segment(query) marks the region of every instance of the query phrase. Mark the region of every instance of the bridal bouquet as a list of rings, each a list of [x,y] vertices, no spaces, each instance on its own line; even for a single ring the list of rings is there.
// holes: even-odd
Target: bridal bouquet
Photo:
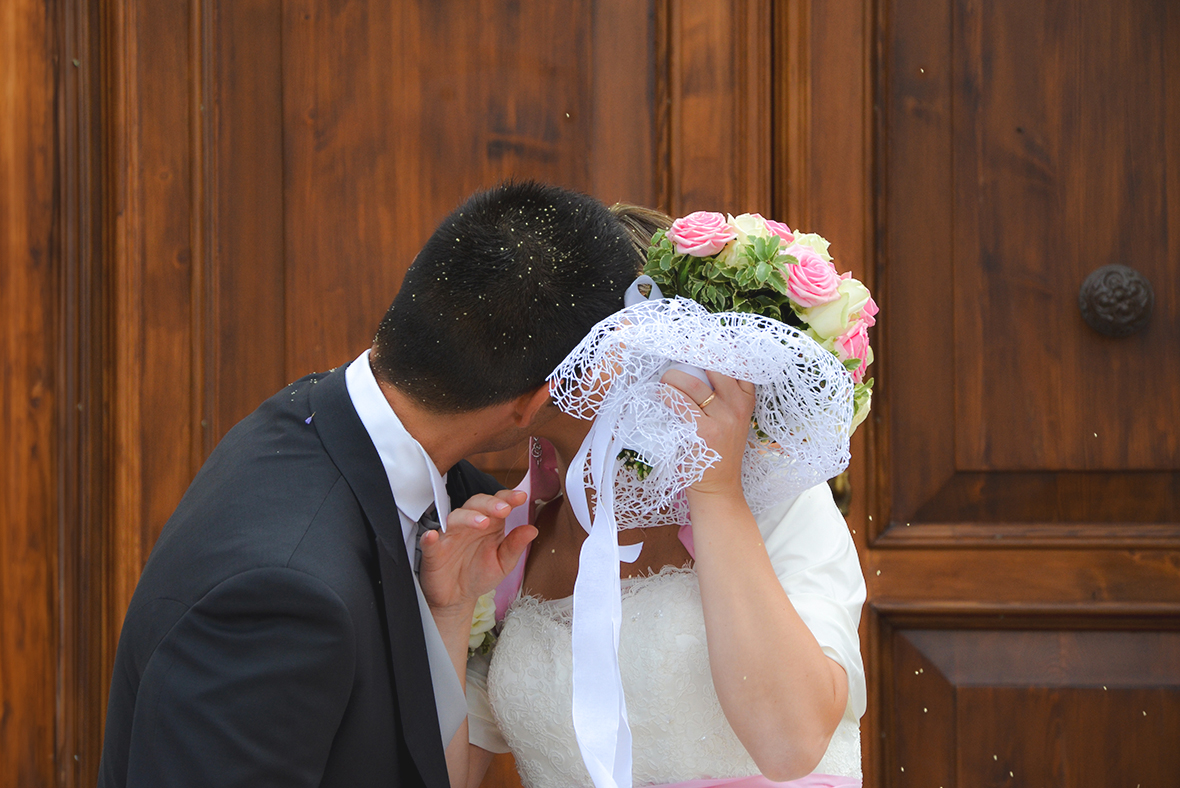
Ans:
[[[864,420],[870,408],[873,378],[865,379],[866,368],[874,359],[866,330],[874,325],[878,308],[866,287],[848,272],[838,275],[828,251],[829,242],[818,234],[793,232],[788,226],[755,213],[735,217],[700,210],[674,221],[669,231],[659,231],[653,237],[644,273],[652,278],[667,297],[680,295],[696,302],[710,312],[754,313],[794,326],[812,338],[841,361],[854,380],[854,403],[853,430]]]

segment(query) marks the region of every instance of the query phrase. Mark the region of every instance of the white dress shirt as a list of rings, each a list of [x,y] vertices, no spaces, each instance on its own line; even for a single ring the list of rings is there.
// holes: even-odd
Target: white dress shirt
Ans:
[[[444,479],[425,450],[400,422],[373,375],[369,359],[370,351],[366,350],[345,371],[347,389],[354,407],[378,454],[386,473],[398,511],[408,557],[412,562],[418,521],[432,503],[435,507],[444,531],[450,505]],[[466,716],[466,703],[460,683],[415,574],[414,582],[421,614],[443,746],[447,746]]]

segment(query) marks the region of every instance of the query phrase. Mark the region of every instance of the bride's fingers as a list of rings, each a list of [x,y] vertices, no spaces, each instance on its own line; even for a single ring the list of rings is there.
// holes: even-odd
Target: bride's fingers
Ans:
[[[710,385],[680,370],[670,369],[662,376],[661,381],[682,393],[698,411],[709,415],[708,407],[718,401],[738,410],[752,409],[753,384],[710,370],[706,370]]]
[[[706,383],[680,370],[668,369],[661,378],[662,382],[676,389],[688,399],[690,403],[700,409],[701,403],[708,401],[709,397],[714,394],[714,390]]]
[[[754,384],[747,381],[740,380],[708,369],[706,373],[719,399],[723,400],[739,410],[752,409],[754,390]]]

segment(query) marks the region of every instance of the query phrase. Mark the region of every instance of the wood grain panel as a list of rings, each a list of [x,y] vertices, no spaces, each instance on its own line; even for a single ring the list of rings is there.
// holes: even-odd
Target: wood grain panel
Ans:
[[[1170,744],[1180,723],[1180,632],[945,630],[898,630],[893,633],[893,673],[889,680],[896,735],[886,785],[1042,785],[1069,786],[1129,784],[1168,785],[1180,771],[1180,753]],[[931,718],[945,724],[923,726]]]
[[[204,104],[210,177],[206,195],[210,224],[209,231],[209,359],[204,389],[212,400],[203,427],[203,442],[208,451],[226,431],[289,381],[285,367],[286,315],[284,252],[283,151],[281,3],[277,0],[242,3],[218,2],[209,10],[211,39],[206,45],[209,77]]]
[[[962,688],[958,693],[959,785],[1051,785],[1069,788],[1096,785],[1173,785],[1180,772],[1180,755],[1174,745],[1176,730],[1180,729],[1180,692],[1173,686],[1113,690],[1094,688],[1065,690],[1031,687],[1027,689]],[[1020,727],[1002,724],[1010,719],[1020,719]]]
[[[113,565],[111,605],[119,625],[152,544],[203,459],[200,422],[203,418],[204,333],[206,322],[202,151],[200,145],[200,114],[202,4],[115,3],[111,9],[111,78],[106,109],[112,116],[109,155],[113,215],[109,266],[113,305],[113,375],[110,394],[114,438]]]
[[[4,364],[0,387],[0,593],[0,785],[50,785],[55,779],[54,749],[57,578],[57,354],[60,335],[57,286],[60,271],[55,224],[55,181],[57,174],[54,105],[57,75],[54,64],[56,22],[47,3],[20,0],[0,6],[0,363]]]
[[[58,608],[57,701],[54,754],[58,787],[92,786],[97,771],[116,632],[110,622],[123,614],[110,610],[108,588],[112,555],[110,549],[111,453],[108,416],[111,340],[109,278],[104,274],[104,232],[110,204],[103,180],[105,128],[101,91],[105,47],[99,10],[87,2],[60,4],[58,50],[71,54],[68,67],[58,69],[57,146],[59,161],[57,187],[61,265],[58,289],[61,334],[58,345],[58,519]]]
[[[654,4],[578,3],[564,5],[433,2],[395,4],[353,2],[329,7],[311,3],[290,3],[283,8],[283,57],[287,328],[287,372],[291,377],[348,360],[367,345],[415,252],[439,220],[471,192],[509,177],[541,179],[592,193],[603,199],[654,202],[656,196],[654,100]]]
[[[850,270],[876,293],[876,274],[870,264],[873,249],[871,160],[873,135],[872,115],[867,97],[871,83],[868,8],[862,0],[816,3],[810,15],[811,52],[825,51],[825,67],[812,70],[808,138],[824,140],[823,146],[810,146],[807,158],[808,224],[802,226],[829,238],[840,272]],[[876,343],[881,332],[874,330],[872,338]]]
[[[1023,549],[1009,545],[986,550],[921,548],[873,550],[868,557],[866,571],[872,589],[871,602],[878,607],[892,609],[896,604],[920,610],[965,609],[1018,612],[1022,609],[1074,609],[1098,614],[1105,605],[1121,611],[1174,608],[1180,596],[1180,555],[1174,550],[1139,550],[1128,544],[1123,550],[1093,549],[1051,550]]]
[[[676,217],[698,209],[732,213],[759,212],[771,205],[771,179],[773,172],[771,152],[771,21],[769,0],[736,0],[730,3],[686,0],[669,4],[669,65],[671,211]]]
[[[1103,2],[1038,4],[966,0],[955,4],[955,240],[953,270],[956,283],[956,463],[961,470],[1171,470],[1180,454],[1180,435],[1172,427],[1180,410],[1180,377],[1160,371],[1180,369],[1180,274],[1169,252],[1167,206],[1180,192],[1180,129],[1168,126],[1166,102],[1180,76],[1167,62],[1180,45],[1180,13],[1173,2],[1137,2],[1115,7]],[[1156,290],[1155,310],[1146,330],[1116,341],[1086,327],[1077,308],[1077,290],[1090,271],[1111,263],[1131,265],[1145,275]]]
[[[771,6],[773,31],[771,44],[772,70],[772,99],[771,134],[773,175],[771,190],[773,217],[788,224],[791,228],[812,226],[810,188],[812,171],[809,165],[813,154],[811,143],[812,94],[811,47],[813,35],[811,24],[811,0],[788,0]]]
[[[912,522],[922,522],[1085,523],[1180,523],[1180,473],[1132,472],[1128,473],[1072,472],[979,473],[957,473],[914,514]]]
[[[605,2],[598,0],[591,5],[591,30],[590,115],[587,125],[588,174],[584,190],[609,204],[620,201],[659,207],[662,198],[661,185],[667,174],[668,163],[662,158],[665,130],[659,119],[664,110],[659,97],[666,88],[665,38],[659,22],[666,16],[666,0],[650,0],[630,2]]]
[[[953,785],[955,774],[956,728],[956,687],[941,674],[936,666],[922,651],[911,644],[904,633],[894,634],[889,662],[890,672],[882,676],[888,683],[886,693],[890,713],[882,727],[881,738],[887,742],[883,779],[877,785]]]
[[[416,249],[440,214],[433,215],[433,191],[450,187],[450,178],[426,179],[417,123],[428,111],[422,88],[430,69],[418,59],[423,50],[452,52],[440,39],[422,40],[421,4],[293,2],[282,8],[284,148],[285,291],[287,295],[285,362],[290,379],[349,361],[367,346]],[[435,105],[459,99],[439,91]],[[455,45],[454,55],[462,59],[463,48]]]
[[[942,328],[953,324],[953,284],[944,267],[952,254],[951,177],[951,14],[948,2],[882,4],[879,25],[886,35],[876,91],[883,106],[880,150],[881,203],[877,212],[883,246],[877,299],[881,307],[877,338],[880,387],[875,391],[878,415],[888,417],[887,456],[906,459],[904,471],[887,463],[884,472],[891,501],[881,501],[886,511],[910,514],[947,482],[954,471],[954,446],[948,439],[955,419],[953,391],[953,335]],[[879,533],[889,522],[878,514],[872,533]]]
[[[1126,15],[1103,8],[1084,14],[1071,4],[1006,4],[992,12],[973,0],[885,4],[879,22],[884,35],[877,89],[886,110],[880,132],[882,266],[877,420],[893,457],[905,457],[906,470],[891,482],[892,464],[885,464],[882,485],[890,497],[877,503],[872,536],[953,544],[952,534],[976,533],[983,523],[1038,525],[1037,541],[1050,538],[1040,526],[1061,525],[1060,538],[1119,539],[1116,528],[1175,541],[1159,529],[1180,520],[1175,413],[1180,413],[1180,390],[1166,371],[1180,365],[1180,320],[1168,193],[1179,182],[1167,101],[1177,90],[1167,61],[1180,38],[1180,15],[1172,4],[1142,0]],[[1116,260],[1138,259],[1158,290],[1154,317],[1144,332],[1124,340],[1103,338],[1080,321],[1076,291],[1090,269]],[[1021,538],[1026,531],[1002,526],[987,538]],[[938,526],[906,534],[895,529],[922,523]],[[1128,115],[1147,119],[1144,124],[1125,124]]]
[[[146,3],[136,8],[135,35],[158,45],[141,48],[137,66],[135,112],[139,113],[137,163],[130,186],[137,190],[142,226],[137,237],[133,295],[140,301],[138,312],[125,317],[137,323],[138,342],[122,349],[137,356],[142,372],[135,395],[140,401],[140,429],[136,449],[142,469],[142,561],[189,483],[201,458],[192,418],[201,398],[198,347],[194,322],[202,318],[199,249],[200,205],[194,182],[197,152],[193,145],[191,107],[194,79],[199,79],[199,61],[192,52],[193,22],[189,5]]]

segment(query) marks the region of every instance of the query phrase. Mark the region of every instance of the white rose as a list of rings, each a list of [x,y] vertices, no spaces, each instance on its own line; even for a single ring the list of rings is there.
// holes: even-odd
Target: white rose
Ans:
[[[495,626],[495,590],[481,596],[476,603],[469,639],[469,649],[474,650],[481,646],[485,638],[486,633]]]
[[[745,243],[749,237],[770,237],[770,232],[765,220],[760,214],[752,214],[746,213],[735,217],[727,215],[728,224],[733,228],[741,242]]]
[[[828,240],[815,233],[808,233],[804,234],[796,233],[794,237],[794,243],[809,247],[815,251],[824,261],[831,262],[832,258],[828,251],[830,244]]]
[[[848,328],[854,315],[858,315],[867,303],[870,297],[869,291],[860,281],[853,278],[842,279],[838,287],[836,300],[802,310],[799,314],[801,318],[814,332],[817,337],[825,339],[842,335]]]
[[[727,214],[727,223],[737,235],[717,256],[717,263],[731,267],[739,267],[737,255],[740,250],[752,242],[752,239],[760,237],[765,238],[771,235],[765,220],[761,215],[745,213],[736,217]]]

